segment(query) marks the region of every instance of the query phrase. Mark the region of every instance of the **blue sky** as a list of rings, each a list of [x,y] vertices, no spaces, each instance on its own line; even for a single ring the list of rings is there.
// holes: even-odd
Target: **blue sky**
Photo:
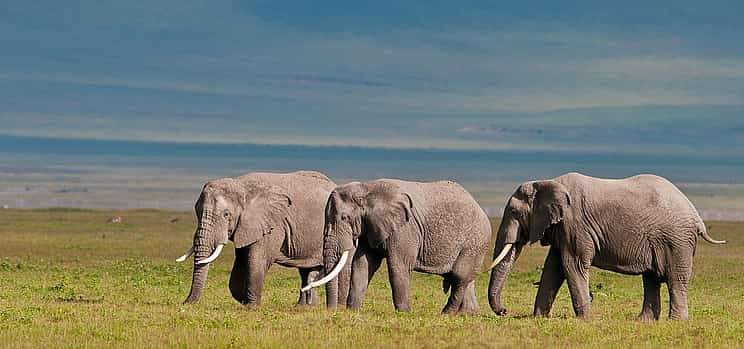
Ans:
[[[5,135],[194,142],[242,142],[290,144],[541,150],[575,150],[605,152],[680,154],[692,153],[740,156],[744,137],[744,5],[741,1],[608,2],[590,1],[556,1],[508,3],[479,1],[366,2],[348,1],[223,1],[155,0],[143,2],[105,1],[5,1],[0,4],[0,121]]]

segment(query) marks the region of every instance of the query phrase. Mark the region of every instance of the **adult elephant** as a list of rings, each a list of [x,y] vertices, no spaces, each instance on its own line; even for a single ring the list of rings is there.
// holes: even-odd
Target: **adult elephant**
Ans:
[[[325,270],[330,271],[324,278],[307,286],[305,290],[318,286],[333,279],[347,263],[349,256],[353,254],[351,285],[347,305],[353,309],[359,309],[370,280],[380,265],[383,258],[387,258],[388,271],[395,309],[399,311],[409,311],[409,280],[412,270],[444,276],[443,289],[446,294],[451,287],[449,299],[442,312],[452,314],[478,312],[478,306],[475,295],[475,277],[483,261],[491,234],[490,222],[481,208],[467,191],[458,184],[450,181],[422,183],[388,179],[381,179],[362,183],[356,182],[338,187],[332,192],[326,204],[323,254]]]
[[[491,308],[500,316],[506,312],[500,298],[504,282],[524,244],[540,241],[542,245],[550,245],[534,306],[534,316],[549,316],[552,304],[561,285],[567,281],[576,317],[587,319],[590,315],[589,266],[626,274],[643,276],[644,298],[639,319],[643,321],[658,320],[660,312],[660,283],[667,282],[670,298],[669,318],[674,319],[688,319],[687,291],[692,271],[693,257],[698,235],[710,243],[719,244],[726,242],[712,239],[694,206],[681,191],[664,178],[653,175],[640,175],[624,179],[599,179],[576,173],[569,173],[553,179],[523,183],[509,199],[498,231],[488,295]]]
[[[260,305],[265,273],[273,263],[299,269],[303,286],[314,279],[322,268],[322,256],[324,207],[331,190],[337,185],[322,173],[310,171],[300,171],[291,173],[250,173],[237,178],[227,178],[210,181],[205,184],[195,205],[198,224],[192,246],[186,254],[176,261],[182,262],[195,253],[193,276],[190,292],[184,303],[194,303],[198,301],[207,278],[209,264],[217,258],[228,240],[234,241],[235,249],[235,259],[230,278],[229,287],[233,297],[241,303],[256,306]],[[298,304],[316,304],[318,300],[317,292],[300,292]]]

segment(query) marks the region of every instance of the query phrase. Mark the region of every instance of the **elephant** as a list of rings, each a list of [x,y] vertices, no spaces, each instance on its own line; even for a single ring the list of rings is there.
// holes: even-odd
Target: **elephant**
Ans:
[[[329,197],[325,210],[325,220],[323,253],[324,271],[328,271],[326,276],[306,286],[304,290],[321,285],[333,279],[347,263],[349,256],[353,255],[351,275],[351,285],[346,306],[357,311],[361,306],[364,295],[370,281],[385,257],[396,311],[410,312],[409,295],[409,279],[412,271],[424,272],[443,276],[443,290],[445,294],[451,289],[448,301],[442,312],[448,314],[477,313],[479,309],[475,294],[475,278],[484,260],[491,235],[491,226],[488,218],[481,207],[463,187],[453,181],[443,181],[422,183],[390,179],[381,179],[365,182],[354,182],[335,188]]]
[[[209,181],[204,185],[195,207],[198,223],[192,246],[177,262],[185,261],[191,254],[195,255],[192,282],[190,292],[184,303],[194,303],[198,301],[206,281],[210,263],[218,257],[228,240],[233,241],[235,248],[235,259],[229,282],[229,288],[234,299],[243,304],[256,307],[260,305],[265,274],[273,263],[299,269],[303,286],[316,279],[322,267],[322,256],[324,209],[328,196],[336,184],[322,173],[311,171],[298,171],[290,173],[270,173],[254,172],[235,178],[226,178]],[[317,291],[300,292],[298,305],[313,305],[318,303]]]
[[[630,275],[642,275],[644,294],[642,309],[638,319],[642,321],[657,321],[660,313],[660,284],[667,283],[670,299],[669,319],[688,320],[687,291],[692,272],[693,257],[698,235],[713,245],[726,243],[711,238],[698,212],[686,196],[674,185],[664,178],[654,175],[644,174],[622,179],[601,179],[573,172],[552,179],[527,182],[520,185],[507,202],[497,234],[488,293],[489,303],[493,311],[500,315],[507,313],[500,300],[505,281],[524,244],[540,241],[541,245],[550,247],[545,260],[533,310],[533,316],[549,316],[554,299],[562,284],[567,281],[574,311],[577,318],[590,319],[589,267],[594,266],[602,269]]]

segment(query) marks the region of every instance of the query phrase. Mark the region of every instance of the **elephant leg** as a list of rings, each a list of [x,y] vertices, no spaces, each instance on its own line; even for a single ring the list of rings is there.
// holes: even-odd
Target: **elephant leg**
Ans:
[[[410,287],[409,283],[411,270],[408,266],[395,259],[388,257],[388,271],[392,292],[393,302],[396,310],[402,312],[410,312],[410,301],[409,297]]]
[[[648,322],[659,320],[660,311],[661,307],[660,302],[660,288],[661,284],[659,278],[651,273],[647,272],[643,274],[643,279],[644,297],[642,310],[637,320]]]
[[[689,283],[677,280],[668,282],[668,288],[670,300],[670,304],[669,319],[676,320],[688,320],[687,294],[688,284]]]
[[[311,290],[304,292],[300,291],[298,305],[313,305],[318,303],[318,293],[316,288],[312,288]],[[308,268],[300,268],[299,271],[301,278],[303,287],[316,279],[319,273],[318,269]]]
[[[479,308],[475,292],[475,279],[466,286],[464,298],[458,311],[458,314],[475,314],[479,312]]]
[[[303,287],[309,283],[308,277],[309,275],[309,270],[307,269],[299,269],[299,271],[301,279],[301,286]],[[298,301],[298,305],[307,305],[307,292],[304,292],[300,291],[299,299]]]
[[[576,257],[563,252],[563,269],[568,285],[575,313],[578,318],[588,320],[590,317],[590,312],[591,298],[589,292],[589,278],[588,269],[590,264]]]
[[[692,250],[687,253],[676,254],[672,255],[676,257],[671,264],[668,274],[667,284],[669,293],[670,303],[669,318],[675,320],[688,320],[687,290],[692,271]]]
[[[268,263],[261,241],[248,247],[236,249],[234,265],[231,274],[229,284],[229,288],[234,299],[243,304],[254,306],[259,306],[261,302],[262,290],[265,274],[271,263]]]
[[[467,291],[467,285],[464,285],[460,282],[454,282],[452,287],[448,301],[444,308],[443,307],[442,313],[452,315],[459,314],[459,311],[466,297]]]
[[[365,292],[371,279],[380,266],[382,258],[362,250],[361,250],[355,254],[352,264],[351,281],[350,289],[347,301],[347,306],[351,309],[358,310],[361,306]]]
[[[319,304],[319,293],[317,288],[312,288],[308,293],[310,294],[306,296],[307,304],[310,305],[315,305]],[[311,269],[308,275],[308,283],[317,280],[320,274],[320,269],[316,268],[317,269]]]
[[[452,289],[447,303],[442,311],[444,314],[459,314],[465,312],[477,311],[478,306],[477,301],[474,296],[475,276],[475,271],[472,265],[476,265],[472,257],[466,257],[461,254],[453,265],[453,269],[449,276]],[[469,293],[473,294],[472,298]]]
[[[553,245],[550,249],[545,261],[535,302],[533,316],[542,316],[549,317],[554,300],[559,290],[566,278],[564,272],[559,249]]]

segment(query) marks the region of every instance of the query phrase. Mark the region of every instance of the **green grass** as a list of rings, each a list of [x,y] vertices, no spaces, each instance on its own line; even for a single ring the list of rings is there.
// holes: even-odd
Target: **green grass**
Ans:
[[[711,246],[701,240],[698,245],[694,275],[689,292],[690,322],[666,321],[668,307],[666,290],[662,288],[663,320],[651,325],[635,322],[642,300],[641,278],[592,269],[591,285],[594,295],[592,321],[575,321],[565,285],[558,296],[551,319],[535,319],[530,316],[545,249],[537,246],[525,249],[505,287],[504,301],[510,313],[505,317],[494,317],[485,298],[488,274],[483,272],[476,283],[481,310],[479,315],[458,317],[444,316],[439,313],[448,298],[441,291],[441,278],[414,272],[411,294],[412,313],[395,313],[384,268],[374,277],[361,312],[295,307],[300,279],[295,270],[273,266],[264,287],[263,306],[258,310],[247,309],[233,300],[226,285],[234,256],[229,248],[213,266],[200,304],[182,305],[191,281],[191,263],[175,264],[174,259],[190,245],[195,225],[192,213],[146,210],[109,212],[71,209],[42,210],[0,210],[0,347],[149,347],[153,346],[202,347],[453,347],[515,346],[660,347],[741,346],[744,341],[744,254],[744,223],[709,222],[714,238],[730,240],[726,246]],[[112,214],[124,217],[120,225],[105,222]]]

